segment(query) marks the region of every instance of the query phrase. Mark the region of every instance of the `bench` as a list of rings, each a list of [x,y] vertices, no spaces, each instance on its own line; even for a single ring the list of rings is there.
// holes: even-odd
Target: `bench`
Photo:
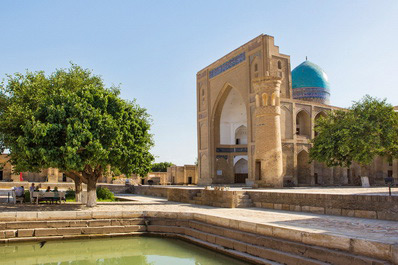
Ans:
[[[11,199],[14,204],[16,204],[18,202],[23,203],[24,201],[24,195],[22,196],[16,196],[16,194],[15,190],[11,190],[13,191],[9,192],[8,197],[10,197],[11,194]],[[9,198],[8,200],[9,203]]]
[[[65,191],[51,192],[39,191],[35,191],[31,196],[31,202],[36,202],[37,205],[40,201],[44,201],[52,203],[55,202],[59,202],[63,201],[66,202],[66,198],[65,196],[66,192]]]

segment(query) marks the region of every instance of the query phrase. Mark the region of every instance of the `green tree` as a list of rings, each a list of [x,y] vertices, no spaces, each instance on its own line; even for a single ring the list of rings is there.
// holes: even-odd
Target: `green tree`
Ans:
[[[377,156],[391,157],[398,158],[398,115],[390,104],[386,104],[386,100],[381,100],[367,96],[355,103],[346,111],[339,110],[331,112],[325,117],[318,119],[315,128],[317,136],[312,140],[313,146],[310,151],[310,159],[325,163],[328,167],[338,166],[349,167],[353,161],[365,166],[369,165],[373,160]]]
[[[167,172],[167,168],[173,166],[173,163],[169,162],[162,162],[158,163],[153,163],[152,166],[151,171],[154,172]]]
[[[144,176],[150,171],[153,158],[149,151],[152,145],[152,138],[149,132],[150,126],[149,117],[145,109],[133,102],[124,100],[119,97],[119,91],[116,87],[106,88],[101,78],[93,74],[88,70],[72,64],[71,68],[58,70],[48,77],[42,72],[29,72],[22,74],[9,75],[7,81],[1,84],[0,105],[0,133],[2,148],[8,148],[10,152],[10,162],[15,166],[15,171],[38,171],[43,168],[53,167],[59,169],[77,182],[82,182],[87,184],[88,197],[87,206],[96,206],[96,183],[105,171],[108,165],[127,175],[136,174]]]

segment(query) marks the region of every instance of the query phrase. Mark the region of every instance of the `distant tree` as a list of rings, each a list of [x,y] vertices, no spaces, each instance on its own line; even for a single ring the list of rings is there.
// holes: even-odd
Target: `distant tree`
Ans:
[[[153,158],[149,151],[153,144],[149,131],[150,127],[147,111],[135,103],[121,99],[117,87],[106,88],[101,78],[78,66],[73,65],[68,69],[58,70],[48,77],[42,72],[28,72],[24,75],[18,73],[12,76],[8,76],[8,82],[1,84],[0,105],[0,136],[2,147],[9,149],[10,162],[14,165],[16,171],[36,171],[50,167],[58,168],[68,176],[77,182],[82,182],[87,184],[88,197],[87,206],[96,206],[96,183],[109,165],[113,168],[129,176],[133,173],[144,176],[150,171]]]
[[[325,163],[328,167],[338,166],[349,167],[353,161],[365,166],[369,165],[373,160],[377,156],[391,157],[398,158],[398,113],[394,112],[393,107],[384,100],[373,98],[367,95],[361,100],[355,103],[346,111],[338,110],[330,113],[325,117],[318,119],[315,128],[317,135],[312,141],[313,145],[310,151],[310,159]]]
[[[173,163],[169,162],[162,162],[158,163],[153,163],[152,166],[151,171],[154,172],[167,172],[167,168],[173,166]]]

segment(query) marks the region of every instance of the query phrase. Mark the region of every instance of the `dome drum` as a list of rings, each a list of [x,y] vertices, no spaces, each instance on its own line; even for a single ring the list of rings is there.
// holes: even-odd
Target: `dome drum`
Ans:
[[[292,72],[292,84],[293,98],[301,100],[310,101],[326,104],[329,104],[330,98],[330,94],[329,83],[328,78],[325,72],[317,65],[309,61],[305,61],[294,69]]]
[[[329,104],[330,94],[330,90],[326,88],[312,87],[303,87],[301,88],[297,88],[293,89],[293,98],[301,100],[312,101],[327,104]]]

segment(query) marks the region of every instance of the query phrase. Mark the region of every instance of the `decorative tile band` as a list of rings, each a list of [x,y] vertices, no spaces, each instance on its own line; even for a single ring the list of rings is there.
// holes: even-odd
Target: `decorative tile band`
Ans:
[[[239,153],[246,152],[247,154],[247,148],[216,148],[216,152],[219,153],[226,153],[241,152]]]
[[[293,91],[293,98],[295,99],[312,98],[329,99],[330,95],[330,93],[329,89],[324,88],[312,87],[305,87],[303,88],[296,88],[292,89]]]
[[[245,61],[245,52],[242,53],[238,55],[221,65],[213,69],[209,72],[209,77],[212,78],[218,75],[235,66],[244,61]]]

